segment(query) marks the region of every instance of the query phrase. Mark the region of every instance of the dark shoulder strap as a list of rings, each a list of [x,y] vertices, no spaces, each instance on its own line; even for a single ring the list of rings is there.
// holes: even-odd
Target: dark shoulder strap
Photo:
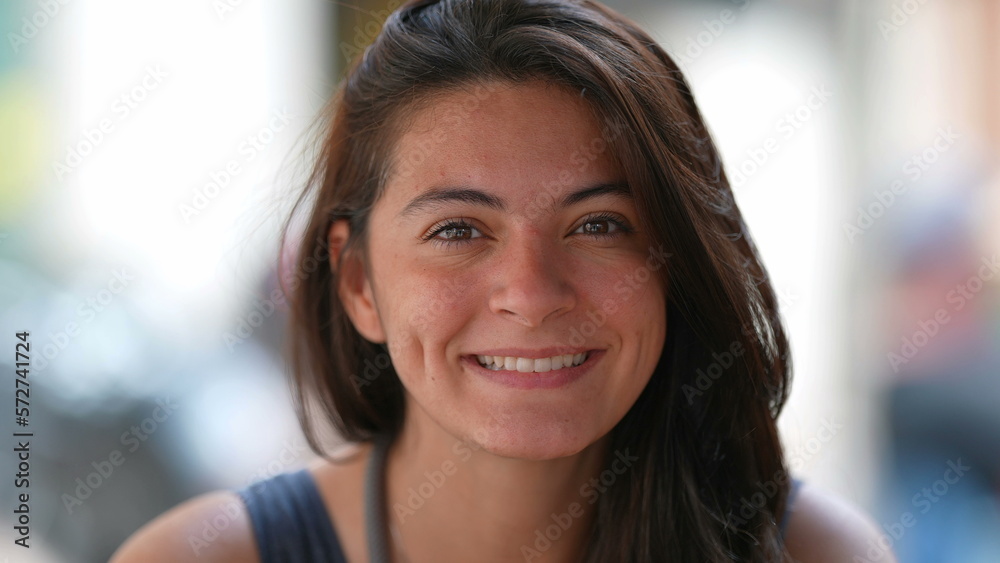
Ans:
[[[307,468],[291,473],[283,473],[248,486],[237,491],[248,510],[262,563],[311,562],[347,563],[335,531],[319,492]]]
[[[779,524],[780,534],[781,541],[784,541],[786,533],[787,525],[794,502],[802,483],[799,479],[793,479],[790,488],[786,502],[784,513]]]
[[[384,434],[375,438],[366,470],[364,489],[365,503],[365,523],[367,531],[367,542],[371,563],[383,563],[389,561],[386,524],[386,516],[384,512],[385,500],[384,466],[386,461],[387,451],[392,439],[390,435]]]

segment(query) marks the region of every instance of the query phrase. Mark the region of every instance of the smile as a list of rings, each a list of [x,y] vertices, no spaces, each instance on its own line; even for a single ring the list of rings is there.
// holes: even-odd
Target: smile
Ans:
[[[480,355],[476,356],[479,365],[494,371],[516,371],[524,373],[542,373],[560,369],[564,367],[574,367],[583,363],[589,357],[589,351],[576,354],[568,354],[536,359],[510,356],[494,356]]]

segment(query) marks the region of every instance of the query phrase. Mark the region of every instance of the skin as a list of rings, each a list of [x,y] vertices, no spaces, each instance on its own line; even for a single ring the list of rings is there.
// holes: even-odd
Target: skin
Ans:
[[[551,86],[499,87],[465,116],[448,112],[465,106],[471,95],[460,91],[438,98],[437,105],[420,113],[398,144],[396,160],[407,164],[408,173],[393,176],[370,218],[368,248],[371,276],[358,276],[342,295],[358,330],[373,342],[388,342],[393,364],[408,393],[407,445],[418,439],[433,441],[423,445],[447,452],[457,440],[505,458],[548,460],[576,455],[602,437],[621,419],[644,388],[661,353],[666,329],[664,296],[653,278],[627,294],[614,288],[644,266],[649,254],[647,238],[602,219],[586,224],[591,216],[608,211],[630,226],[638,225],[638,215],[630,198],[605,194],[565,208],[541,204],[540,186],[549,186],[556,200],[581,188],[623,179],[607,151],[582,166],[573,164],[573,157],[602,137],[600,127],[579,98]],[[574,328],[580,330],[609,300],[617,309],[581,347],[606,351],[591,375],[561,390],[528,390],[504,388],[462,366],[459,357],[501,347],[536,349],[569,343]],[[399,215],[410,201],[436,186],[464,186],[505,200],[507,213],[466,202],[447,202],[403,216]],[[473,228],[450,235],[465,240],[446,247],[435,243],[449,235],[441,232],[433,241],[421,240],[443,221],[464,217]],[[584,228],[609,230],[610,238],[582,232]],[[344,234],[339,224],[332,237]]]
[[[597,151],[582,163],[576,156],[603,136],[598,123],[580,98],[556,86],[493,84],[486,99],[461,89],[435,97],[435,104],[418,112],[397,143],[396,171],[369,219],[367,270],[356,256],[345,256],[338,291],[357,330],[370,341],[386,343],[407,395],[406,425],[387,458],[387,499],[390,522],[399,532],[393,548],[394,561],[524,562],[523,546],[533,547],[537,531],[553,523],[550,515],[567,513],[574,502],[580,509],[568,529],[533,561],[566,562],[578,559],[593,513],[580,488],[601,472],[608,431],[624,416],[648,381],[662,351],[667,323],[659,269],[629,291],[615,290],[649,264],[649,240],[638,229],[638,216],[630,198],[607,193],[564,207],[550,203],[588,186],[621,181],[621,171],[608,153]],[[255,561],[254,542],[245,511],[196,559],[186,541],[193,528],[232,493],[214,493],[186,502],[142,529],[120,549],[113,561]],[[462,357],[494,348],[518,347],[533,350],[567,343],[589,321],[594,328],[579,346],[602,352],[584,377],[553,390],[505,387],[462,362]],[[863,553],[874,530],[863,517],[806,485],[789,526],[789,546],[800,561],[851,561],[827,554]],[[364,469],[371,446],[361,445],[350,462],[335,464],[319,459],[311,467],[349,561],[367,561],[362,494]],[[416,197],[440,186],[463,186],[503,200],[506,212],[467,202],[448,201],[402,217],[399,213]],[[329,234],[331,254],[338,257],[349,234],[345,223],[335,223]],[[470,226],[435,233],[442,221],[462,217]],[[411,502],[415,490],[431,482],[433,493],[418,506]],[[466,239],[453,245],[434,244],[429,237]],[[594,214],[609,212],[622,227]],[[547,189],[553,198],[537,199]],[[620,233],[603,238],[594,233]]]
[[[602,137],[599,124],[579,97],[546,84],[492,87],[487,99],[473,106],[473,92],[456,91],[436,99],[436,105],[419,112],[397,146],[397,170],[371,214],[368,244],[369,276],[357,267],[341,294],[357,329],[370,341],[387,342],[394,366],[407,392],[407,417],[401,437],[388,456],[388,500],[405,549],[415,560],[431,560],[434,554],[447,560],[522,561],[521,545],[532,546],[536,529],[545,529],[552,513],[565,513],[573,502],[592,508],[578,491],[599,472],[607,434],[626,413],[646,385],[662,351],[666,328],[665,302],[657,277],[624,293],[614,287],[644,268],[649,255],[647,236],[635,231],[639,218],[631,198],[617,193],[599,195],[562,208],[558,203],[565,195],[592,186],[624,180],[607,150],[581,165],[572,160]],[[575,329],[587,334],[588,313],[605,320],[579,347],[604,352],[585,377],[556,389],[522,389],[503,386],[462,364],[462,357],[508,346],[533,350],[568,344]],[[445,201],[407,214],[402,211],[418,196],[440,186],[460,186],[482,191],[505,202],[506,212],[465,201]],[[576,553],[592,513],[588,510],[545,555],[552,561],[567,560]],[[446,462],[455,464],[454,474],[416,512],[406,498]],[[463,217],[469,227],[436,234],[442,222]],[[344,224],[330,231],[335,245],[347,235]],[[541,185],[551,191],[552,199],[539,198]],[[593,217],[602,213],[613,214],[613,220]],[[462,242],[435,245],[452,237]],[[450,109],[473,108],[456,115]]]

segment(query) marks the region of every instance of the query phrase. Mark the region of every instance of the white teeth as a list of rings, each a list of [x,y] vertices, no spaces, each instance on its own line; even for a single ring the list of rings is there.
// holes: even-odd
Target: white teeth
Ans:
[[[489,369],[496,371],[500,370],[515,371],[526,373],[540,373],[560,369],[564,367],[575,366],[582,364],[588,356],[587,352],[582,353],[559,355],[547,358],[536,359],[506,356],[476,355],[478,362]]]

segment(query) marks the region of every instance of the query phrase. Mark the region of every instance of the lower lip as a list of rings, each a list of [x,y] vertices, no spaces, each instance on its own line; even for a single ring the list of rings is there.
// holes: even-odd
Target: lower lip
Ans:
[[[585,375],[604,354],[604,350],[590,350],[586,360],[578,366],[566,367],[541,373],[500,370],[492,370],[480,365],[475,356],[465,356],[460,360],[473,371],[487,378],[492,381],[508,387],[523,389],[549,389],[561,387],[569,384]]]

